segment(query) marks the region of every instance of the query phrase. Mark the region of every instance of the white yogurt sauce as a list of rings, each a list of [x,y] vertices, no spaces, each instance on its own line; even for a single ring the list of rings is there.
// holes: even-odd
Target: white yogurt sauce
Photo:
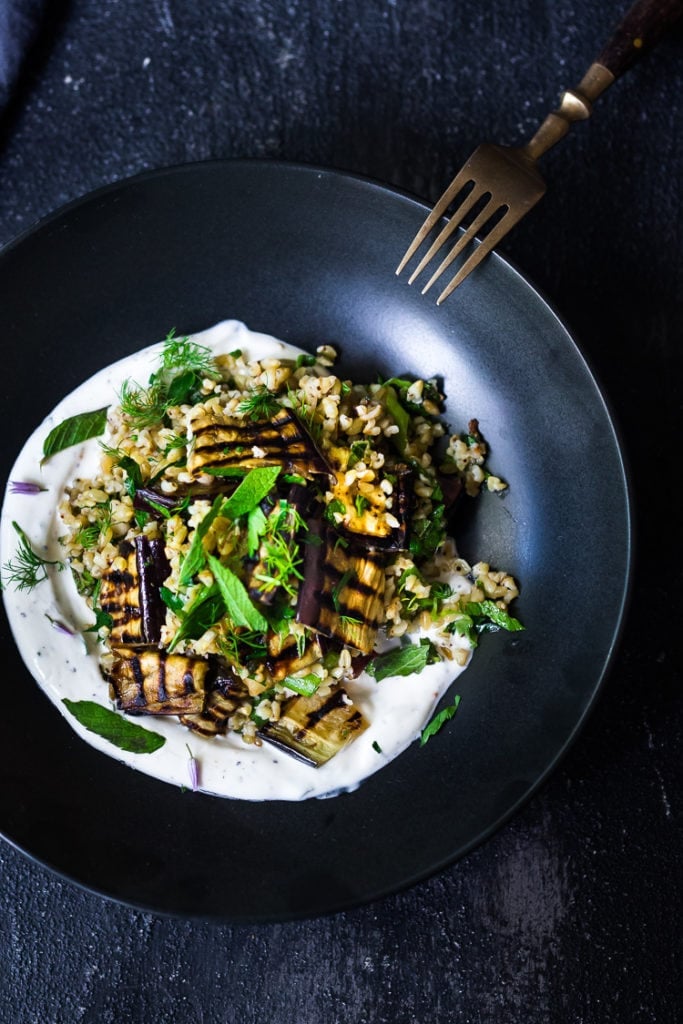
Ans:
[[[206,741],[179,724],[175,717],[151,716],[130,719],[167,738],[165,744],[152,754],[128,754],[80,725],[61,701],[91,700],[112,708],[98,665],[98,644],[94,635],[79,632],[93,623],[93,614],[76,590],[70,572],[49,568],[49,578],[29,593],[8,588],[2,593],[12,633],[25,664],[46,694],[84,740],[108,755],[151,776],[184,788],[190,785],[188,747],[198,764],[200,790],[218,795],[247,800],[299,800],[350,791],[406,749],[419,736],[441,698],[462,669],[454,660],[427,666],[420,674],[376,681],[366,673],[344,685],[370,723],[370,727],[323,767],[313,769],[264,742],[262,746],[246,745],[236,733]],[[96,475],[101,451],[97,438],[56,454],[41,467],[43,441],[51,429],[68,417],[115,403],[123,380],[132,379],[144,385],[158,364],[163,342],[121,360],[95,374],[63,399],[28,439],[12,469],[10,480],[40,483],[47,490],[35,495],[5,493],[0,522],[1,564],[14,557],[18,543],[12,520],[24,528],[35,550],[48,559],[62,558],[58,538],[63,529],[56,509],[67,485],[77,477]],[[303,351],[267,335],[252,332],[240,321],[223,321],[192,339],[218,353],[241,349],[246,360],[270,357],[294,358]],[[470,584],[460,576],[448,580],[455,590],[466,591]],[[73,637],[58,631],[51,620],[66,624],[77,631]],[[466,642],[453,636],[453,643],[468,650]]]

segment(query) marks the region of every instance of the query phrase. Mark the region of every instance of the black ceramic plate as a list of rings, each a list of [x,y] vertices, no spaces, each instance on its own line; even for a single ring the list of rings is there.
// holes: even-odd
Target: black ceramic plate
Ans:
[[[491,466],[511,484],[505,499],[484,494],[459,528],[461,551],[469,560],[482,557],[513,572],[523,587],[516,609],[527,631],[487,636],[457,688],[463,699],[457,717],[423,749],[416,745],[353,793],[320,802],[252,804],[185,792],[125,768],[80,740],[26,671],[2,616],[3,712],[0,718],[0,829],[7,840],[44,865],[98,893],[150,911],[236,921],[280,920],[348,908],[411,885],[452,863],[492,833],[536,790],[574,739],[594,699],[610,661],[622,618],[630,568],[630,517],[625,472],[617,436],[598,386],[565,327],[527,282],[495,256],[441,307],[393,275],[395,265],[427,212],[420,203],[377,184],[326,170],[273,163],[216,162],[148,174],[98,192],[63,209],[20,239],[0,256],[0,307],[3,319],[2,479],[27,436],[61,397],[101,366],[163,337],[171,325],[188,334],[230,317],[309,349],[325,341],[340,347],[343,367],[357,379],[401,372],[444,378],[449,421],[456,430],[477,416],[491,449]]]

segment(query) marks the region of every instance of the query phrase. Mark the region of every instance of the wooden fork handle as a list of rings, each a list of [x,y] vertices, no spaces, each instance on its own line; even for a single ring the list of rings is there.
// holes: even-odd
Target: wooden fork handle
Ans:
[[[683,15],[683,0],[637,0],[628,11],[595,61],[589,68],[577,87],[563,92],[559,108],[548,115],[535,134],[522,148],[522,154],[531,161],[535,161],[565,136],[573,123],[588,118],[592,111],[592,104],[611,84],[649,50],[653,48],[662,35]]]
[[[596,59],[596,63],[606,68],[616,79],[633,66],[638,59],[654,48],[661,37],[683,14],[683,0],[636,0],[620,22]]]

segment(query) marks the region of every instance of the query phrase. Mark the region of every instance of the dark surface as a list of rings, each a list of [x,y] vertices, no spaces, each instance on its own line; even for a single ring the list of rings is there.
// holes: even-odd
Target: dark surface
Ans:
[[[135,1021],[476,1022],[500,1021],[675,1022],[680,1016],[680,772],[679,509],[674,497],[679,463],[683,244],[681,189],[683,39],[680,29],[601,98],[593,115],[543,159],[549,193],[504,245],[504,250],[545,293],[574,330],[612,402],[632,465],[639,544],[633,600],[622,648],[602,697],[575,747],[540,793],[490,841],[430,881],[364,908],[316,920],[277,925],[214,927],[137,913],[82,892],[3,844],[0,1019],[9,1022]],[[0,65],[5,103],[0,130],[0,226],[4,242],[67,200],[141,170],[214,157],[252,157],[310,162],[366,174],[433,202],[478,141],[519,142],[531,134],[564,88],[578,81],[623,10],[620,4],[519,2],[304,2],[194,5],[162,0],[145,4],[54,1],[40,23],[27,26],[24,61]],[[2,0],[0,32],[6,32],[8,0]],[[234,874],[216,884],[239,885]]]
[[[622,458],[603,400],[577,348],[552,312],[517,273],[495,256],[468,285],[467,300],[438,308],[386,270],[426,212],[413,200],[354,176],[272,161],[211,161],[137,177],[72,205],[0,255],[0,306],[6,314],[7,368],[15,384],[15,398],[0,410],[0,429],[5,439],[0,478],[23,476],[10,468],[26,432],[24,395],[32,389],[37,421],[102,352],[91,345],[94,326],[108,312],[100,333],[111,362],[175,328],[181,335],[229,316],[313,350],[322,339],[340,347],[340,375],[362,381],[395,375],[438,376],[447,397],[446,412],[453,430],[464,430],[475,409],[491,450],[490,468],[504,467],[509,493],[463,501],[455,521],[459,548],[472,565],[484,558],[524,582],[515,610],[525,624],[524,633],[485,638],[457,691],[464,700],[456,722],[423,750],[418,743],[352,793],[331,800],[257,804],[189,795],[121,766],[112,747],[107,758],[76,738],[30,682],[8,630],[0,631],[0,653],[12,685],[12,713],[0,721],[0,746],[13,769],[0,778],[1,829],[14,844],[71,879],[140,908],[239,923],[284,920],[355,907],[430,876],[473,848],[535,791],[571,741],[595,698],[619,628],[629,578],[630,520]],[[240,887],[217,888],[214,879],[239,864]],[[32,498],[23,497],[13,514],[29,528]],[[598,562],[611,588],[585,587]],[[150,245],[162,248],[167,260],[150,268]],[[32,721],[30,737],[17,732],[15,720]],[[154,754],[141,767],[154,773]],[[40,589],[29,601],[50,600]],[[28,302],[26,280],[35,282]]]

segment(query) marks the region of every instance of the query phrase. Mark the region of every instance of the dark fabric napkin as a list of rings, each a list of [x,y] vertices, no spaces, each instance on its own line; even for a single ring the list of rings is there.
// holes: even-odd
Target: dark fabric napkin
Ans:
[[[47,0],[0,0],[0,110],[4,109],[12,95],[24,62],[39,32]]]

